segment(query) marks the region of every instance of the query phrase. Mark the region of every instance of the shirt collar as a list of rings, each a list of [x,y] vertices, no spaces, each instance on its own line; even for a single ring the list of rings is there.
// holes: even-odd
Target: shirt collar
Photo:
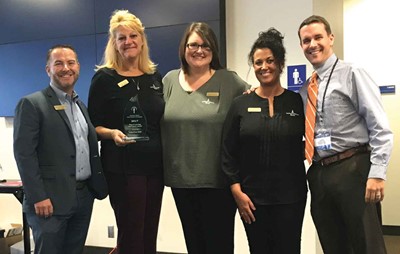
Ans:
[[[67,100],[71,100],[71,97],[66,93],[60,89],[50,82],[50,85],[52,89],[53,89],[56,94],[57,98],[61,101],[59,102],[63,102]],[[72,101],[75,102],[76,102],[79,96],[78,95],[74,89],[72,96]]]
[[[330,71],[337,58],[337,56],[333,53],[322,65],[315,69],[315,71],[318,75],[318,77],[321,81],[322,80],[328,75],[329,75],[329,71]]]

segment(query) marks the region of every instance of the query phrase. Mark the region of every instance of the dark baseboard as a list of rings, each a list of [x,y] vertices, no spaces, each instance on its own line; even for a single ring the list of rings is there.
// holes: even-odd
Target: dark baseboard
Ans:
[[[102,247],[90,246],[85,246],[83,254],[108,254],[114,249],[112,248]],[[179,253],[161,252],[157,252],[157,254],[185,254],[183,253]]]
[[[85,246],[83,253],[84,254],[108,254],[114,249],[112,248],[101,247],[89,246]]]
[[[110,254],[113,249],[113,248],[102,247],[90,246],[85,246],[83,251],[82,254]],[[22,244],[16,243],[18,244],[18,248],[16,253],[23,253],[23,245],[21,241],[20,243]],[[33,248],[34,250],[33,244],[32,246],[33,241],[31,241],[31,251],[33,254]],[[0,249],[1,254],[3,254]]]
[[[400,236],[400,226],[384,225],[383,224],[382,229],[384,235],[396,236]]]

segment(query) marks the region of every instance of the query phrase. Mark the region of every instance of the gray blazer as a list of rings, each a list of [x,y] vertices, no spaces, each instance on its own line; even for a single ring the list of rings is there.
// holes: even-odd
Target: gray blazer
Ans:
[[[25,212],[34,212],[34,204],[48,198],[53,202],[54,214],[60,215],[69,213],[75,202],[76,192],[76,160],[75,143],[69,120],[53,90],[50,86],[45,89],[22,98],[16,108],[14,122],[14,154],[23,185],[25,195],[23,207]],[[89,130],[88,139],[90,151],[91,176],[88,180],[88,185],[95,198],[102,199],[108,195],[107,186],[102,169],[98,151],[97,135],[91,122],[86,108],[82,102],[78,100],[78,104],[87,122]]]

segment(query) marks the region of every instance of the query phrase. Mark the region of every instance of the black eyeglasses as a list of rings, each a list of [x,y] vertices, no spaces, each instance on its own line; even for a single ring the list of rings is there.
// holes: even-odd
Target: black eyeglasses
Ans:
[[[197,43],[188,43],[186,46],[189,50],[196,51],[201,47],[202,50],[207,51],[211,51],[211,49],[209,45],[207,44],[201,44],[201,45]]]

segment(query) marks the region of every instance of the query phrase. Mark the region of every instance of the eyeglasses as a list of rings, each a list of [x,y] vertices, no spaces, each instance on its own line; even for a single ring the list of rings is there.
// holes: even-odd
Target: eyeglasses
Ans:
[[[201,45],[197,43],[189,43],[185,46],[190,50],[193,51],[196,51],[201,47],[202,50],[207,51],[211,51],[211,49],[209,45],[207,44],[201,44]]]

